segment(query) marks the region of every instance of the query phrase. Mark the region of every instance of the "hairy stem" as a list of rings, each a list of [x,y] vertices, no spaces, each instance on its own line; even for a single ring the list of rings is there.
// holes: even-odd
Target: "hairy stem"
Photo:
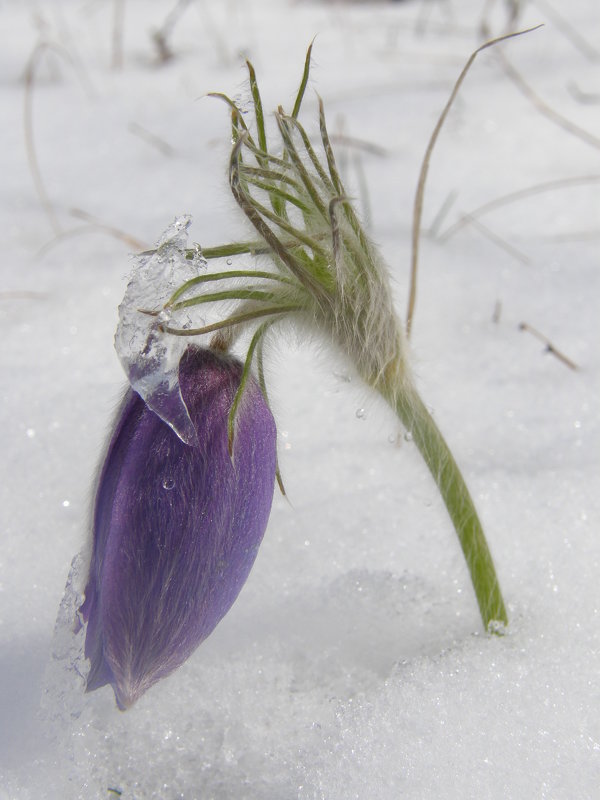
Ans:
[[[406,381],[399,392],[396,386],[386,384],[378,389],[394,409],[421,453],[439,489],[457,534],[468,567],[484,626],[489,632],[502,632],[502,627],[509,622],[490,551],[472,499],[461,473],[439,429],[413,386]]]

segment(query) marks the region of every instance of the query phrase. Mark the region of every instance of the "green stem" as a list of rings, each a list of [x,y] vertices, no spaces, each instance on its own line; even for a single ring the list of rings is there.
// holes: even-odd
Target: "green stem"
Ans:
[[[421,453],[439,489],[458,536],[468,567],[482,619],[486,630],[499,634],[508,623],[508,618],[495,569],[485,536],[472,499],[459,469],[438,427],[413,386],[405,384],[400,392],[394,387],[380,387],[381,393],[394,409]]]

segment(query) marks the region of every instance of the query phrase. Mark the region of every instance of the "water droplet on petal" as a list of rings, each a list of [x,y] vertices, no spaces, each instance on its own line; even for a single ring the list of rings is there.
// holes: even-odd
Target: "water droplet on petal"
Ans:
[[[340,381],[346,383],[350,383],[352,380],[352,376],[343,371],[334,369],[333,372],[334,377]]]
[[[360,408],[356,410],[356,417],[363,420],[366,419],[367,415],[365,410],[364,408]]]
[[[175,481],[170,477],[165,477],[162,482],[162,485],[165,490],[170,491],[175,487]]]
[[[31,439],[35,437],[36,433],[35,429],[31,428],[27,428],[26,433],[27,437]]]
[[[231,258],[227,258],[226,260],[226,264],[229,266],[231,266],[233,262]]]
[[[410,431],[406,431],[404,435],[404,440],[408,442],[412,441],[413,440],[413,436],[411,432]]]

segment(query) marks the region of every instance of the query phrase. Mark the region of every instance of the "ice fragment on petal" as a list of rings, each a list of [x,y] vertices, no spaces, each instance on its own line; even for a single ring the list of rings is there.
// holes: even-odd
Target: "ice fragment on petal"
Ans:
[[[79,717],[83,709],[82,690],[86,683],[89,665],[84,656],[83,648],[85,633],[78,612],[83,600],[83,589],[85,584],[86,568],[84,556],[80,553],[73,558],[68,578],[57,616],[51,650],[51,658],[46,667],[44,678],[44,691],[41,701],[41,721],[48,726],[52,736],[64,730],[71,719]]]
[[[178,374],[179,361],[188,344],[185,337],[172,336],[161,331],[160,326],[168,323],[176,327],[184,327],[190,323],[185,310],[167,311],[162,307],[182,284],[198,275],[200,265],[197,259],[191,261],[186,258],[185,251],[191,217],[187,215],[176,218],[159,239],[155,250],[136,256],[130,279],[122,302],[119,308],[119,322],[115,336],[115,347],[130,384],[152,410],[187,444],[196,444],[196,433],[179,387]],[[155,317],[142,311],[157,312]]]

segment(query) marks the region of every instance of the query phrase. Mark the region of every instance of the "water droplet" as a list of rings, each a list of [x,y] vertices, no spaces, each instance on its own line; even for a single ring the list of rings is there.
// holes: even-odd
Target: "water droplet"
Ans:
[[[356,410],[356,417],[363,420],[366,419],[367,415],[365,410],[364,408],[360,408]]]
[[[35,429],[31,428],[27,428],[26,433],[27,437],[31,439],[35,437],[36,433]]]
[[[233,262],[234,261],[230,258],[227,258],[226,260],[226,264],[229,266],[231,266]]]
[[[157,319],[159,323],[160,324],[164,324],[169,322],[171,317],[171,313],[168,309],[164,309],[158,314]]]
[[[195,268],[200,269],[206,269],[208,263],[202,252],[202,248],[200,244],[194,242],[193,246],[193,250],[192,261]]]
[[[406,431],[404,435],[404,440],[408,442],[412,441],[413,440],[413,436],[411,432],[410,431]]]
[[[388,437],[388,442],[391,444],[396,444],[398,440],[398,436],[395,434],[390,434]]]
[[[70,501],[68,500],[64,500],[62,504],[64,506],[62,507],[68,508],[70,505]]]
[[[351,383],[352,379],[350,375],[343,371],[333,369],[333,373],[334,377],[340,381],[346,383]]]
[[[167,477],[162,480],[162,485],[165,490],[170,491],[175,487],[175,482],[171,477]]]
[[[504,622],[500,620],[490,620],[487,626],[487,631],[488,633],[501,636],[507,633],[506,626]]]
[[[185,315],[180,314],[178,317],[179,322],[182,329],[187,330],[191,329],[193,326],[193,320],[190,315],[186,313]]]

